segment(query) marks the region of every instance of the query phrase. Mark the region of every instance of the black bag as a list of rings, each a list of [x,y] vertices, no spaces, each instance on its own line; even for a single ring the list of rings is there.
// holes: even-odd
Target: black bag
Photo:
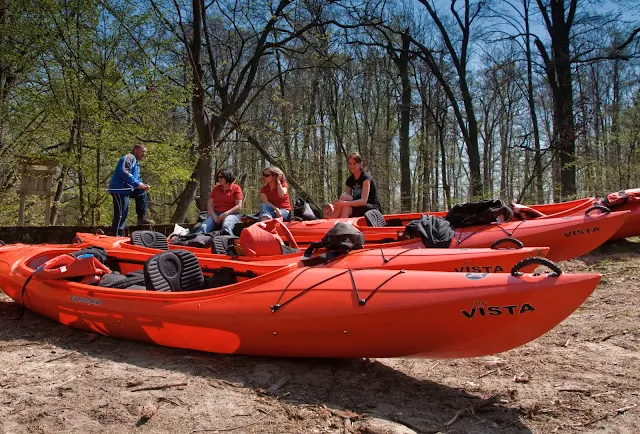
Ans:
[[[191,230],[191,233],[195,232],[207,219],[209,216],[208,212],[200,212],[198,215],[196,222]]]
[[[302,259],[304,265],[310,266],[328,262],[352,250],[361,249],[364,247],[364,234],[354,226],[348,223],[342,222],[338,222],[327,232],[320,242],[313,242],[305,252]],[[326,248],[327,252],[312,258],[313,252],[320,248]]]
[[[305,201],[300,198],[296,198],[294,205],[294,216],[306,221],[314,220],[322,218],[322,214],[318,207]]]
[[[210,233],[196,233],[184,235],[178,235],[174,237],[171,241],[171,245],[185,246],[202,248],[206,248],[210,246],[215,232]]]
[[[407,224],[404,233],[412,238],[417,237],[421,237],[425,247],[440,247],[445,248],[449,246],[455,234],[449,222],[443,218],[430,215],[423,215],[420,219],[414,220]]]
[[[454,228],[460,228],[478,225],[486,225],[497,222],[501,219],[506,222],[510,220],[513,216],[513,210],[501,200],[488,199],[476,202],[471,202],[455,205],[448,213],[445,218],[449,221]]]

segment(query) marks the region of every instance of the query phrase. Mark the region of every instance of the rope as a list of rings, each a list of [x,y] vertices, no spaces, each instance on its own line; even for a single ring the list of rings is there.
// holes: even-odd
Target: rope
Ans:
[[[397,276],[406,272],[404,269],[398,271],[393,275],[386,279],[379,285],[365,298],[361,298],[356,284],[353,272],[351,269],[347,269],[331,276],[303,290],[281,304],[280,301],[286,291],[296,279],[310,268],[306,268],[295,276],[286,286],[275,304],[269,306],[272,312],[275,313],[280,308],[286,305],[316,287],[328,281],[345,274],[349,273],[353,289],[358,300],[359,306],[364,306],[378,290],[382,288],[384,285]]]
[[[478,229],[470,234],[470,235],[463,239],[457,240],[456,243],[458,245],[470,238],[477,233],[487,228],[488,227],[492,226],[492,222],[490,224],[482,226]],[[524,220],[519,222],[513,230],[513,231],[509,232],[502,227],[501,227],[499,223],[495,225],[501,230],[509,237],[511,237],[519,227],[522,224],[526,222]],[[462,234],[462,229],[460,229],[460,237]]]
[[[19,315],[15,318],[13,318],[13,320],[17,320],[21,319],[24,315],[25,309],[25,296],[27,284],[29,283],[35,274],[43,269],[44,269],[44,264],[33,271],[25,281],[21,290],[21,294],[22,304],[19,306],[21,307]]]

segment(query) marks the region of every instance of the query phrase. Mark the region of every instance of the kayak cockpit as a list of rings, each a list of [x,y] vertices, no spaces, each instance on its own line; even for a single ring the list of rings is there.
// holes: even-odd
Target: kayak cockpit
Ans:
[[[101,288],[141,290],[161,292],[175,292],[198,291],[239,284],[291,266],[253,264],[224,260],[209,260],[204,268],[196,255],[186,250],[176,250],[166,251],[153,255],[143,255],[121,250],[108,251],[97,247],[90,247],[82,250],[64,249],[55,249],[42,252],[26,260],[23,266],[35,277],[42,279],[79,283]]]

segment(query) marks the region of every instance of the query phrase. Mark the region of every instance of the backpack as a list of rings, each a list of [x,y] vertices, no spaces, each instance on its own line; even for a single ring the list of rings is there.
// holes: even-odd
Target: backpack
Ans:
[[[218,232],[212,232],[210,233],[193,233],[186,235],[176,235],[171,241],[171,245],[182,246],[194,247],[203,248],[208,248],[211,244],[213,236]]]
[[[314,205],[307,202],[300,198],[297,198],[294,203],[294,208],[293,212],[294,216],[306,221],[314,220],[322,218],[322,214],[318,208]]]
[[[328,262],[352,250],[361,249],[364,247],[364,237],[363,233],[350,223],[338,222],[327,232],[320,242],[313,242],[305,252],[302,259],[303,265],[310,266]],[[312,259],[313,252],[320,248],[324,248],[328,251]]]
[[[445,218],[455,228],[460,228],[479,225],[486,225],[497,222],[500,218],[504,221],[509,221],[513,216],[513,211],[509,206],[499,199],[487,199],[476,202],[471,202],[455,205],[447,214]]]
[[[406,225],[404,233],[412,238],[417,237],[421,237],[423,244],[428,248],[435,247],[448,248],[455,234],[448,221],[443,218],[431,215],[423,215],[420,219],[414,220]]]
[[[196,222],[191,230],[191,233],[195,231],[206,221],[209,216],[208,211],[204,211],[206,212],[199,212]]]

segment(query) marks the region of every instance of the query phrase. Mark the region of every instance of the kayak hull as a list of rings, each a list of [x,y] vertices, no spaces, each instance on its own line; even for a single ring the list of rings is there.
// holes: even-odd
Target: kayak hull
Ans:
[[[451,273],[391,270],[357,270],[314,268],[299,268],[294,264],[268,270],[254,278],[220,288],[187,292],[164,292],[112,289],[59,280],[44,280],[34,276],[23,291],[23,285],[37,264],[66,250],[40,246],[23,246],[19,248],[0,248],[0,287],[12,298],[34,312],[75,328],[120,338],[218,353],[270,356],[316,357],[387,357],[418,356],[434,358],[457,358],[490,355],[520,346],[545,333],[572,313],[595,289],[601,276],[597,274],[573,275],[522,275],[475,273]]]
[[[532,257],[545,257],[550,250],[546,247],[537,247],[514,249],[493,249],[489,248],[465,249],[425,249],[421,241],[414,240],[403,247],[389,248],[378,248],[355,250],[319,266],[327,268],[348,268],[355,269],[378,268],[382,269],[460,272],[509,272],[514,265],[523,260]],[[108,249],[119,248],[148,255],[159,254],[160,250],[131,244],[129,238],[83,233],[78,233],[78,238],[82,239],[83,243],[74,245],[79,248],[93,245]],[[294,263],[303,266],[300,262],[303,253],[285,255],[252,257],[248,256],[240,256],[235,259],[240,262],[269,266],[282,266]],[[189,250],[195,253],[205,264],[207,260],[229,260],[229,256],[210,253],[210,249],[169,245],[170,249],[179,250]]]
[[[554,261],[562,261],[586,254],[601,245],[610,238],[619,230],[630,215],[630,211],[603,213],[596,211],[592,213],[555,218],[514,221],[456,229],[450,248],[487,248],[500,239],[507,237],[518,238],[526,247],[545,246],[550,248],[547,257]],[[352,224],[362,231],[368,243],[379,243],[385,240],[397,240],[403,236],[405,226],[368,227],[364,218],[351,218],[349,219],[326,219],[303,222],[292,222],[287,225],[294,238],[300,242],[310,242],[319,240],[337,221],[344,221]],[[415,218],[419,218],[419,215],[405,214],[407,222]],[[395,216],[384,216],[388,221]]]
[[[621,227],[609,238],[612,240],[616,240],[639,236],[640,236],[640,202],[636,201],[637,202],[631,202],[615,207],[615,211],[628,211],[629,213],[628,217]]]

